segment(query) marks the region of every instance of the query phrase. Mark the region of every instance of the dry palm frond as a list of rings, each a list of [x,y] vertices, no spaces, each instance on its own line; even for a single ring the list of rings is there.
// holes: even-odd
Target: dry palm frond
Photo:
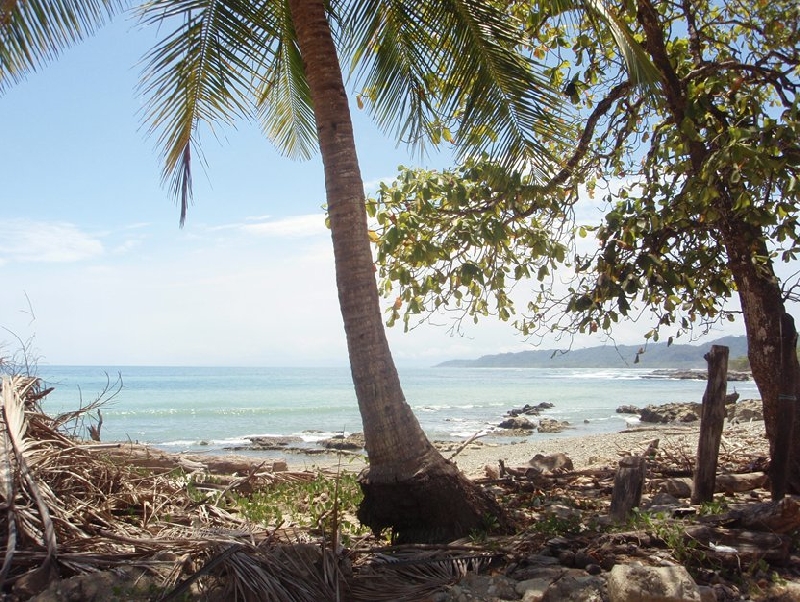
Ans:
[[[78,409],[65,412],[53,417],[48,417],[48,421],[58,430],[68,432],[74,437],[82,435],[85,430],[92,440],[99,441],[102,418],[100,407],[110,404],[122,390],[123,384],[122,376],[119,372],[116,378],[113,382],[111,378],[106,372],[106,382],[102,389],[91,402],[85,403],[81,394]],[[97,415],[96,424],[86,424],[87,418],[91,421],[92,414],[96,411]],[[44,392],[38,394],[38,400],[48,393]],[[47,392],[53,389],[48,389]]]
[[[16,520],[14,518],[14,467],[12,463],[11,445],[4,429],[0,433],[0,493],[2,504],[6,511],[7,534],[6,547],[2,568],[0,568],[0,583],[4,583],[9,572],[17,542]]]
[[[427,550],[412,549],[388,554],[373,554],[367,566],[362,566],[351,582],[351,599],[355,602],[412,601],[426,598],[463,578],[470,571],[478,572],[495,558],[496,554],[458,550],[445,549]]]
[[[26,438],[27,423],[23,395],[30,384],[21,385],[20,378],[2,377],[2,394],[3,456],[0,462],[3,466],[7,494],[4,501],[9,510],[7,518],[9,529],[9,538],[3,570],[4,577],[13,558],[14,549],[10,546],[17,543],[16,530],[19,525],[29,526],[37,522],[31,517],[27,517],[21,514],[30,510],[23,510],[15,501],[18,494],[23,500],[33,502],[38,512],[38,521],[41,525],[41,533],[35,533],[31,528],[23,529],[23,534],[38,540],[41,534],[41,541],[48,551],[39,571],[49,573],[58,548],[54,525],[50,515],[49,507],[53,496],[46,484],[37,482],[32,473],[30,465],[33,447]]]
[[[337,594],[345,585],[340,576],[337,559],[329,550],[317,545],[295,543],[291,544],[277,544],[267,541],[259,545],[240,543],[225,544],[212,551],[204,565],[182,581],[176,588],[163,597],[162,601],[182,599],[199,580],[207,580],[206,587],[212,589],[215,583],[220,584],[220,589],[213,589],[223,598],[249,601],[272,600],[279,602],[308,602],[340,599]]]
[[[178,458],[155,452],[132,453],[123,446],[88,445],[65,432],[65,415],[51,419],[40,410],[38,380],[15,378],[2,380],[2,407],[0,413],[0,510],[0,544],[6,545],[0,576],[5,592],[12,588],[21,597],[42,591],[57,572],[67,576],[129,566],[143,567],[162,576],[163,587],[183,579],[183,588],[221,588],[242,600],[264,599],[287,600],[313,600],[336,599],[343,582],[334,554],[307,533],[285,529],[265,531],[218,504],[223,494],[247,481],[255,489],[283,481],[299,481],[315,479],[313,473],[269,473],[258,467],[245,471],[246,477],[221,479],[226,485],[202,484],[205,466],[189,467]],[[180,474],[189,469],[196,472],[190,494],[189,479]],[[197,493],[206,491],[210,496],[198,500]],[[70,414],[68,423],[78,418]]]

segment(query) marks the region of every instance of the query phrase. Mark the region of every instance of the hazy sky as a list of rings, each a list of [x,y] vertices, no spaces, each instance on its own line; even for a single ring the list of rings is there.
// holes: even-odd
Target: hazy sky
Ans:
[[[178,210],[160,182],[159,151],[141,126],[136,88],[140,70],[137,64],[152,41],[153,32],[140,32],[131,22],[120,19],[93,39],[68,51],[56,62],[0,96],[0,325],[7,352],[15,347],[14,337],[34,337],[34,347],[43,363],[109,365],[346,365],[346,350],[334,284],[330,237],[323,224],[324,183],[320,160],[296,163],[277,154],[254,124],[216,131],[202,138],[207,169],[195,165],[195,201],[184,229],[178,229]],[[424,327],[406,335],[397,327],[389,332],[394,355],[400,365],[428,365],[447,359],[531,348],[509,325],[487,319],[454,338],[442,327]],[[370,125],[368,116],[357,112],[354,116],[362,172],[367,188],[394,175],[399,164],[421,164]],[[618,341],[640,343],[636,328],[621,328]],[[447,156],[426,158],[426,167],[445,167]],[[715,334],[742,333],[740,324]]]

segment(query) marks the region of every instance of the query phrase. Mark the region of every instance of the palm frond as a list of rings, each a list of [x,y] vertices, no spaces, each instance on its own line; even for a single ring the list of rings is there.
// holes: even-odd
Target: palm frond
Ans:
[[[636,40],[627,25],[614,14],[603,0],[581,0],[583,7],[592,14],[599,18],[609,30],[625,63],[630,78],[633,83],[644,87],[650,87],[660,81],[660,75],[647,54]]]
[[[460,130],[470,137],[482,131],[486,133],[473,140],[464,140],[460,155],[472,154],[474,146],[482,147],[508,167],[529,166],[532,177],[543,179],[548,177],[556,161],[551,157],[547,142],[564,140],[563,97],[542,74],[544,69],[517,51],[521,42],[522,24],[492,4],[476,0],[450,0],[439,5],[440,19],[448,31],[454,32],[447,38],[448,62],[446,71],[452,75],[447,80],[443,94],[449,112],[462,111]]]
[[[280,31],[276,38],[276,46],[274,57],[261,78],[260,92],[258,100],[258,114],[262,129],[278,150],[291,158],[307,159],[315,154],[317,147],[317,136],[315,116],[302,58],[300,54],[288,6],[284,0],[274,3],[275,19]]]
[[[419,550],[373,555],[369,563],[369,570],[362,569],[352,578],[351,599],[355,602],[411,601],[430,598],[437,592],[465,577],[469,571],[478,572],[492,561],[498,554],[480,552],[468,553],[461,551],[452,551],[445,548],[431,551]]]
[[[13,478],[10,483],[6,473],[6,487],[13,496],[4,500],[11,507],[7,521],[19,522],[27,533],[38,539],[37,529],[31,525],[38,521],[41,525],[42,543],[48,552],[39,571],[48,574],[57,554],[58,548],[55,530],[50,511],[53,500],[52,492],[46,483],[38,481],[34,476],[30,467],[32,446],[27,439],[27,422],[25,413],[24,388],[30,385],[30,379],[2,377],[2,426],[5,442],[3,450],[10,453],[3,458],[4,470],[8,470],[11,474],[19,474],[26,490],[38,510],[38,520],[14,511],[14,487]],[[7,549],[3,570],[7,572],[6,562],[10,568],[11,556]],[[16,544],[16,526],[8,532]]]
[[[270,600],[285,602],[303,602],[309,600],[337,600],[337,594],[344,586],[337,567],[337,559],[331,551],[317,545],[297,543],[289,544],[276,544],[268,541],[259,545],[226,542],[217,547],[199,569],[187,577],[161,600],[165,602],[181,598],[199,578],[209,578],[224,584],[224,598],[249,601]]]
[[[4,92],[9,86],[20,81],[28,73],[34,71],[57,57],[64,50],[92,34],[115,14],[122,11],[127,4],[124,0],[5,0],[0,3],[0,93]]]
[[[454,121],[458,131],[455,142],[462,156],[485,150],[511,167],[530,162],[542,174],[549,170],[550,159],[544,140],[559,139],[564,133],[558,115],[562,100],[546,79],[537,74],[536,65],[518,51],[522,25],[491,3],[475,0],[445,0],[434,3],[396,1],[361,0],[354,3],[350,25],[353,34],[352,67],[358,82],[368,92],[376,121],[385,129],[391,129],[408,141],[420,143],[431,129]]]
[[[379,126],[392,133],[395,138],[416,144],[424,142],[426,121],[436,112],[430,76],[435,75],[439,52],[439,42],[436,32],[431,30],[425,3],[410,3],[403,0],[359,0],[353,3],[344,25],[351,43],[345,50],[350,57],[351,69],[357,82],[369,99],[369,106]]]
[[[14,483],[15,465],[11,443],[5,429],[0,429],[0,506],[6,509],[7,517],[7,538],[3,563],[0,569],[0,584],[5,582],[12,564],[17,542],[17,534],[16,521],[14,517],[15,509],[15,490]],[[2,401],[4,406],[6,393],[2,392]],[[6,390],[8,384],[3,382],[2,391]]]
[[[237,119],[253,117],[257,74],[274,51],[275,30],[269,1],[249,2],[242,0],[155,0],[142,7],[141,18],[143,23],[173,28],[146,56],[141,89],[148,102],[143,118],[163,151],[163,179],[181,206],[181,226],[185,220],[191,193],[193,156],[197,151],[197,132],[199,124],[206,124],[212,129],[218,121],[232,126]]]

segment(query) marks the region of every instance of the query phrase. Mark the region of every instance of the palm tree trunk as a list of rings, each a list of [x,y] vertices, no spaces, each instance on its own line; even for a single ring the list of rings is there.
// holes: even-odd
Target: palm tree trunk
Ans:
[[[383,326],[368,228],[362,177],[360,173],[348,103],[339,62],[325,11],[325,0],[290,0],[289,4],[314,108],[320,148],[325,170],[326,192],[334,252],[339,300],[346,335],[352,375],[365,435],[365,444],[370,464],[361,481],[365,496],[358,517],[376,532],[391,527],[400,540],[442,540],[461,536],[480,525],[487,514],[502,515],[498,505],[468,480],[430,444],[405,399]]]

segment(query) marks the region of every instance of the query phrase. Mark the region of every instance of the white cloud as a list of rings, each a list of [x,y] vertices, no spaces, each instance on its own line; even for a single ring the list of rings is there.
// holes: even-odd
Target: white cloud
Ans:
[[[104,254],[104,247],[98,237],[82,230],[72,224],[64,222],[47,222],[24,219],[11,219],[4,221],[0,227],[0,263],[72,263],[100,256]]]
[[[293,216],[272,220],[267,219],[262,221],[255,220],[251,223],[244,224],[239,227],[243,232],[254,235],[278,238],[302,238],[316,236],[323,234],[327,231],[324,215],[320,213],[316,214]]]
[[[141,246],[143,240],[139,239],[128,239],[117,245],[111,250],[115,254],[124,254]]]
[[[152,224],[148,222],[135,222],[137,223],[132,223],[125,226],[124,229],[129,230],[133,230],[138,229],[147,228],[151,227]]]

